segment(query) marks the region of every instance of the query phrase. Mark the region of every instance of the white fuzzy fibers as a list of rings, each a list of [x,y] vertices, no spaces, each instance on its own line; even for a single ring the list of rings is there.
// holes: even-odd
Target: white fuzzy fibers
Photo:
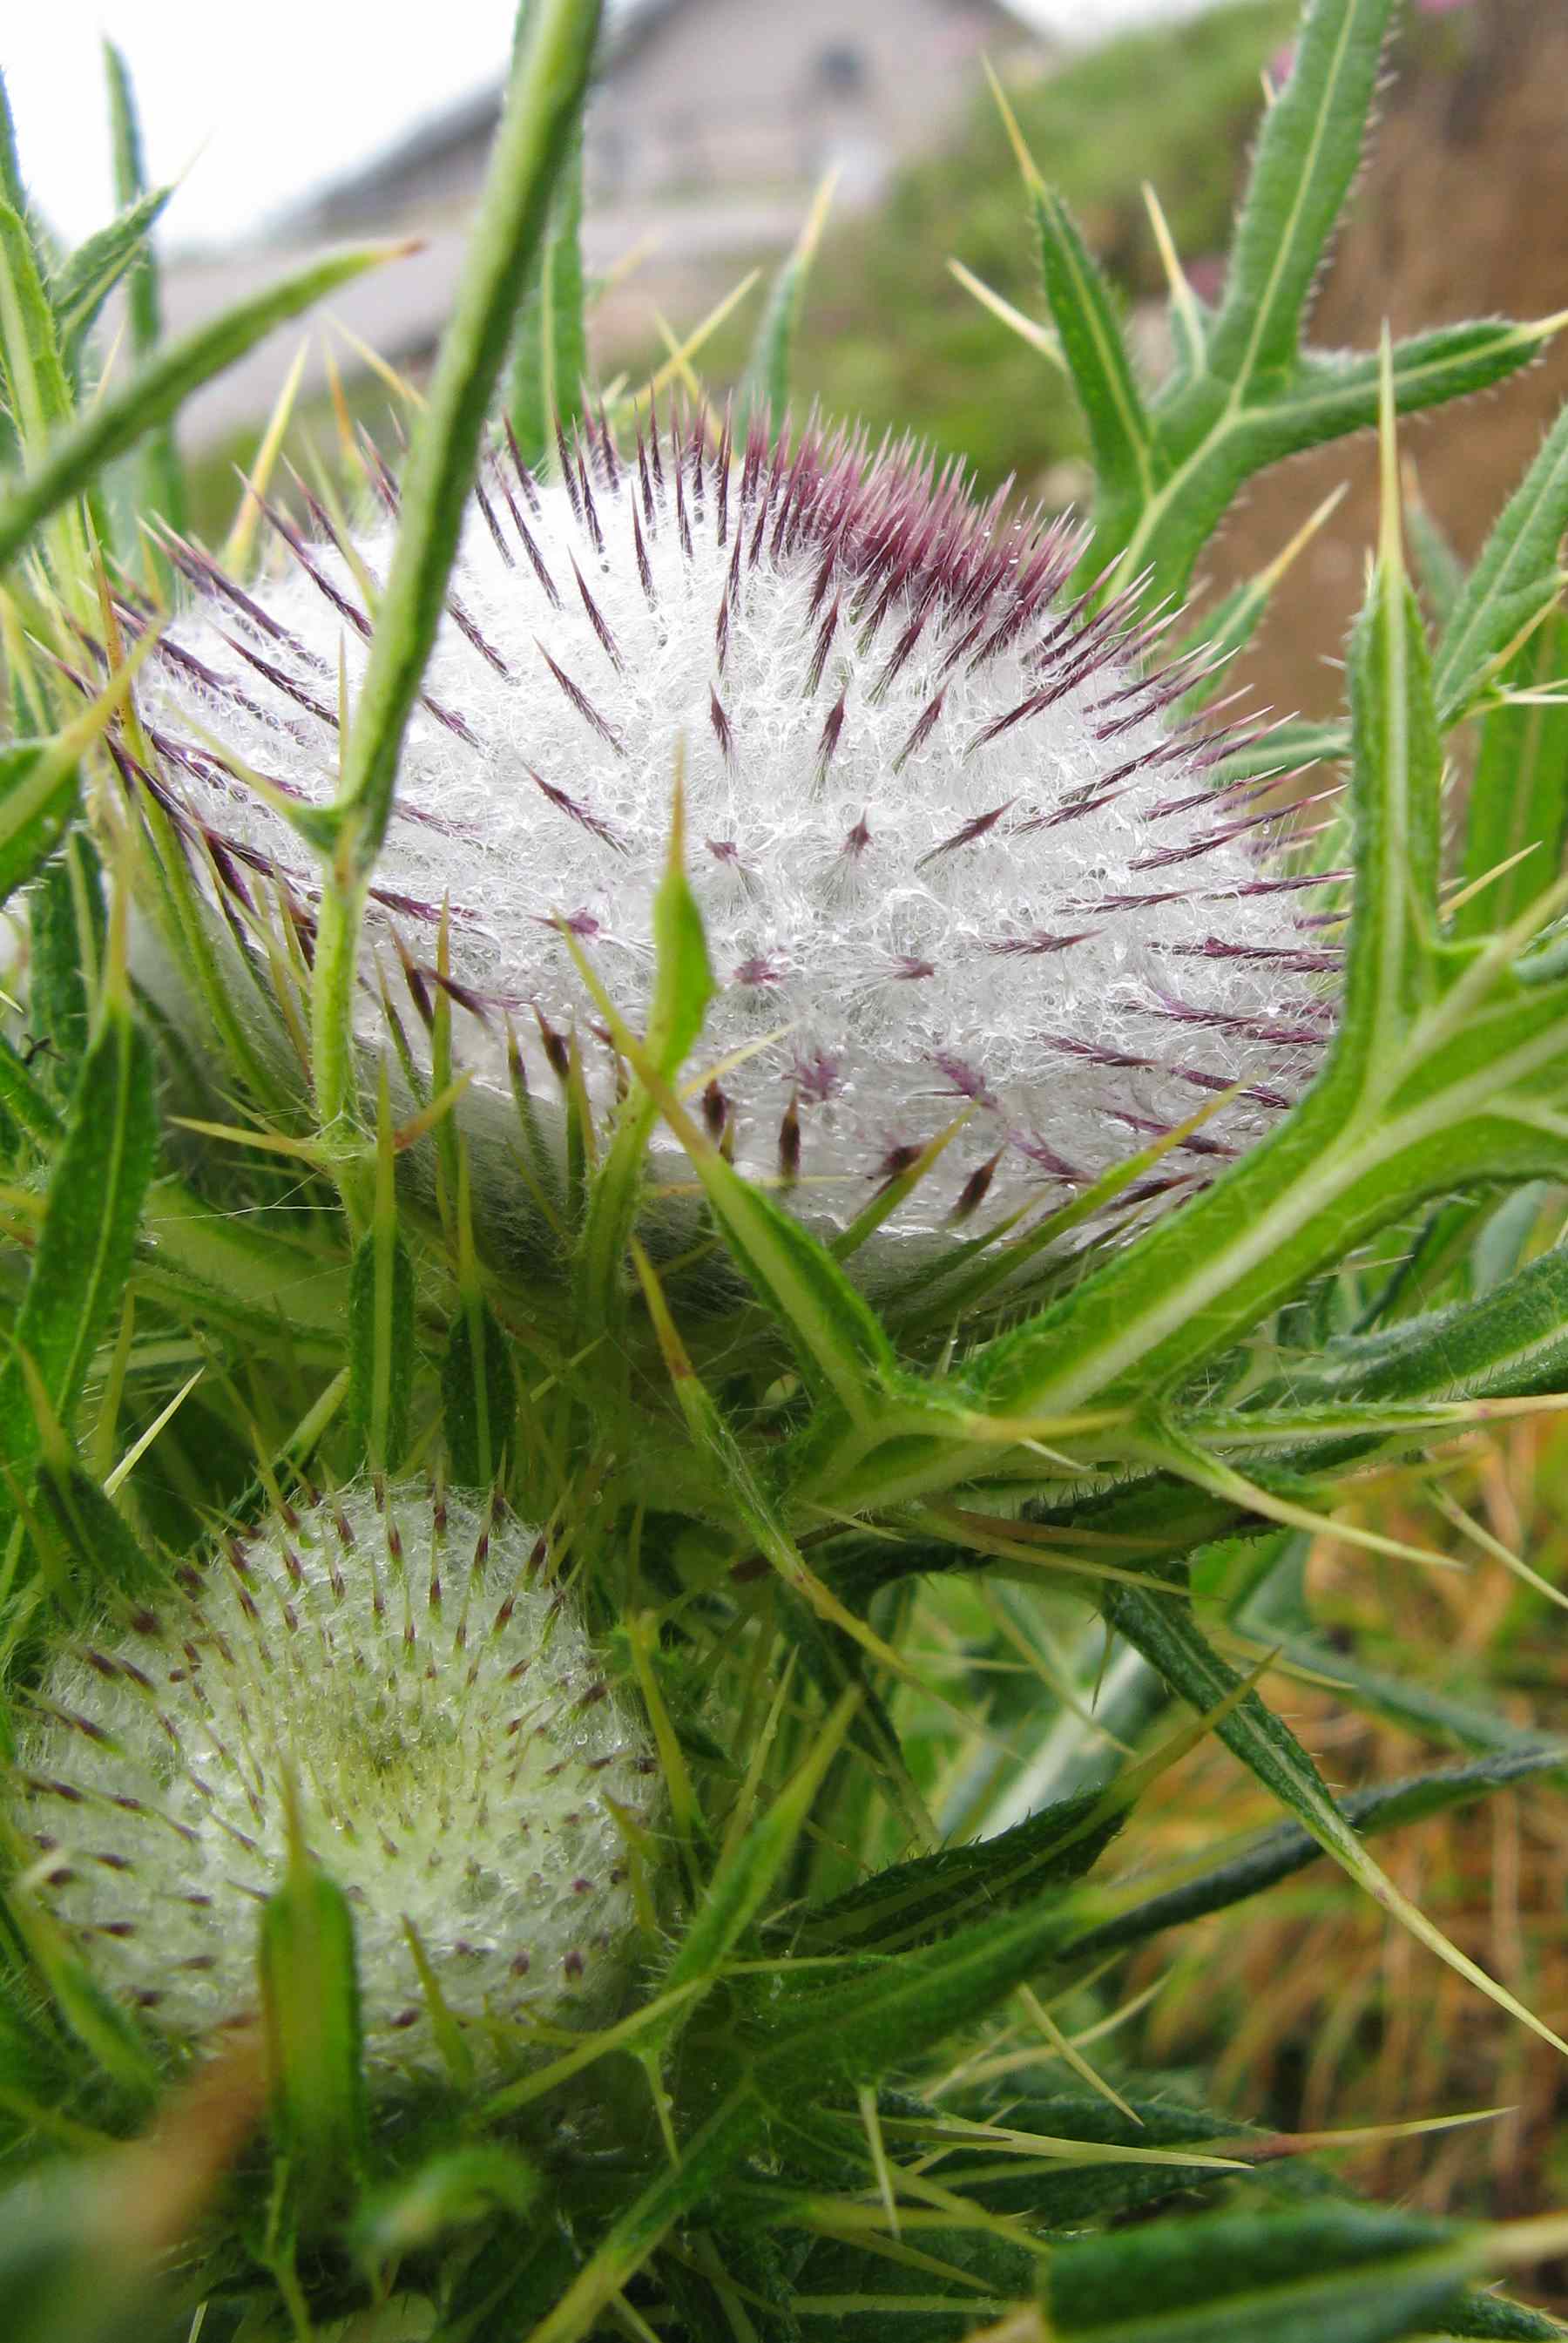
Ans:
[[[638,1027],[651,997],[650,904],[666,854],[677,753],[684,752],[692,872],[720,990],[687,1078],[750,1049],[708,1095],[745,1170],[799,1175],[799,1205],[842,1224],[899,1162],[970,1104],[972,1121],[900,1222],[930,1227],[975,1193],[994,1154],[993,1203],[1065,1195],[1233,1083],[1242,1091],[1171,1168],[1199,1182],[1304,1087],[1330,1029],[1302,915],[1315,899],[1271,880],[1256,856],[1252,800],[1208,789],[1201,734],[1171,730],[1158,679],[1141,680],[1113,631],[1065,614],[1060,593],[1073,546],[978,511],[951,480],[815,440],[732,469],[687,435],[661,439],[658,473],[623,465],[596,438],[568,487],[538,488],[498,465],[466,520],[448,618],[426,680],[431,701],[411,721],[378,885],[416,961],[430,962],[439,904],[452,905],[455,977],[518,1026],[536,1091],[550,1084],[533,1013],[583,1033],[592,1094],[608,1100],[613,1069],[554,920],[569,918],[623,1014]],[[319,804],[335,788],[337,661],[357,690],[366,647],[340,605],[361,600],[350,562],[319,544],[257,596],[262,623],[217,587],[173,639],[206,673],[165,659],[143,703],[166,739],[224,743],[231,765],[166,766],[200,820],[280,865],[307,902],[316,887],[307,853],[238,773],[247,766]],[[485,1075],[498,1073],[499,1051],[474,1026],[462,1045]],[[385,530],[356,555],[377,582],[391,558]]]
[[[195,2036],[256,2007],[258,1912],[286,1865],[286,1776],[296,1784],[307,1845],[347,1895],[354,1915],[367,2048],[380,2061],[430,2063],[436,2046],[405,1923],[415,1927],[447,2005],[488,2064],[484,2025],[612,2002],[636,1935],[624,1835],[608,1802],[648,1824],[658,1807],[656,1765],[644,1738],[603,1680],[571,1609],[530,1563],[534,1534],[454,1495],[442,1523],[427,1489],[394,1489],[382,1507],[363,1484],[226,1551],[196,1582],[56,1663],[19,1756],[19,1827],[42,1853],[33,1882],[108,1987],[171,2035]]]

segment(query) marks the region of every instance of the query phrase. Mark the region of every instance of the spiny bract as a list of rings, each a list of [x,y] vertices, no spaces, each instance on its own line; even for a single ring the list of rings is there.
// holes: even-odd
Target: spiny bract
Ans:
[[[695,883],[719,990],[696,1061],[708,1121],[747,1171],[785,1180],[807,1215],[840,1224],[966,1107],[964,1142],[901,1210],[906,1230],[1000,1202],[1056,1201],[1235,1085],[1239,1094],[1162,1169],[1161,1186],[1180,1193],[1257,1135],[1306,1085],[1332,1022],[1321,986],[1338,959],[1302,921],[1313,880],[1267,870],[1255,852],[1273,820],[1249,786],[1216,791],[1211,769],[1236,731],[1205,732],[1175,711],[1194,669],[1144,670],[1153,627],[1129,632],[1130,593],[1093,615],[1090,596],[1063,601],[1083,532],[975,504],[956,470],[812,430],[772,443],[753,428],[741,459],[703,418],[648,436],[628,465],[603,427],[590,427],[542,485],[511,454],[488,461],[467,517],[446,624],[408,738],[377,894],[426,998],[440,905],[451,904],[457,997],[498,1031],[505,1016],[561,1071],[563,1024],[583,1031],[590,1095],[610,1098],[615,1071],[556,923],[564,917],[634,1026],[651,1000],[650,904],[667,851],[676,759],[683,748]],[[161,789],[239,907],[260,870],[280,870],[307,930],[311,859],[248,777],[315,805],[335,788],[339,657],[352,694],[364,669],[367,590],[386,578],[389,530],[347,546],[318,506],[319,543],[271,515],[293,558],[290,575],[248,595],[188,545],[174,551],[205,606],[167,637],[143,706]],[[467,1044],[483,1073],[501,1063],[477,1027]],[[376,463],[381,499],[395,512],[397,491]]]
[[[345,1892],[354,1911],[367,2047],[382,2062],[427,2061],[433,2034],[407,1928],[415,1929],[447,2005],[485,2056],[486,2019],[503,2028],[585,2000],[602,2007],[622,1980],[638,1933],[622,1814],[635,1836],[656,1817],[656,1764],[643,1737],[607,1684],[532,1532],[467,1498],[404,1486],[381,1498],[361,1483],[224,1548],[204,1571],[60,1659],[43,1687],[18,1762],[22,1831],[40,1853],[30,1883],[84,1947],[102,1982],[166,2033],[192,2036],[255,2008],[258,1913],[286,1862],[286,1778],[295,1784],[307,1845]]]

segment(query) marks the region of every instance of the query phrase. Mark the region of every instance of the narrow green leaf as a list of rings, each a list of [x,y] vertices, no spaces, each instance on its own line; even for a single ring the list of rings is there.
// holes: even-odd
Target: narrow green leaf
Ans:
[[[749,2093],[739,2093],[724,2101],[684,2146],[678,2164],[654,2179],[616,2220],[570,2286],[529,2334],[528,2343],[576,2343],[593,2330],[604,2311],[630,2277],[641,2268],[673,2226],[713,2192],[751,2145],[761,2126],[761,2108]]]
[[[69,418],[73,403],[60,352],[54,316],[35,257],[33,241],[25,217],[8,204],[0,202],[0,382],[26,459],[37,465],[49,440]]]
[[[1417,1939],[1541,2037],[1568,2056],[1568,2047],[1510,1993],[1460,1951],[1395,1886],[1362,1846],[1305,1750],[1280,1718],[1253,1692],[1216,1725],[1217,1733],[1231,1752],[1350,1875]],[[1104,1614],[1181,1698],[1203,1711],[1234,1690],[1239,1679],[1209,1644],[1188,1604],[1112,1584],[1101,1598]]]
[[[142,367],[120,391],[107,396],[57,437],[26,476],[0,498],[0,568],[13,560],[40,522],[90,486],[103,468],[166,421],[196,389],[236,361],[266,335],[367,269],[403,254],[407,246],[394,245],[344,251],[311,264],[177,341]]]
[[[1264,118],[1234,236],[1224,296],[1209,337],[1209,367],[1245,400],[1260,380],[1285,372],[1295,360],[1309,298],[1361,160],[1393,0],[1312,0],[1298,43],[1292,75]]]
[[[126,209],[157,199],[147,192],[138,114],[130,73],[122,53],[107,40],[104,45],[116,202]],[[187,502],[185,472],[173,420],[166,420],[147,435],[137,451],[134,507],[137,515],[156,514],[178,532],[186,528]],[[127,302],[133,352],[139,360],[150,360],[162,343],[162,325],[159,265],[150,232],[156,216],[149,219],[131,269]],[[144,540],[143,558],[150,559],[167,589],[173,586],[173,568],[161,546]]]
[[[1148,1897],[1114,1917],[1095,1923],[1068,1948],[1073,1966],[1087,1969],[1165,1929],[1180,1926],[1251,1897],[1325,1857],[1321,1841],[1299,1826],[1286,1824],[1260,1835],[1250,1846],[1181,1885]],[[1540,1745],[1489,1755],[1464,1765],[1445,1768],[1347,1795],[1339,1802],[1346,1823],[1361,1836],[1409,1825],[1436,1814],[1456,1810],[1519,1782],[1562,1771],[1568,1763],[1568,1749],[1559,1745]]]
[[[1330,1343],[1319,1363],[1303,1366],[1301,1381],[1268,1388],[1281,1397],[1288,1389],[1306,1399],[1338,1391],[1368,1402],[1442,1396],[1516,1396],[1561,1389],[1568,1362],[1568,1250],[1559,1247],[1540,1256],[1478,1300],[1414,1318],[1382,1334],[1342,1338]],[[1268,1393],[1259,1393],[1258,1405],[1268,1405]]]
[[[1089,430],[1102,494],[1111,501],[1122,495],[1151,498],[1159,473],[1150,423],[1105,279],[1060,197],[1037,177],[1030,185],[1031,206],[1038,236],[1044,285],[1062,349]]]
[[[1439,628],[1448,626],[1466,583],[1467,571],[1449,537],[1421,495],[1416,475],[1406,460],[1404,524],[1417,582],[1424,601]]]
[[[772,278],[740,387],[738,413],[743,422],[754,415],[770,417],[778,428],[788,411],[795,340],[810,272],[831,202],[837,173],[830,173],[819,189],[798,239]]]
[[[0,1108],[15,1124],[25,1131],[36,1149],[44,1151],[59,1137],[63,1125],[57,1111],[28,1062],[0,1035]]]
[[[805,2086],[819,2094],[829,2078],[839,2084],[878,2079],[981,2016],[1007,1994],[1052,1965],[1073,1930],[1061,1892],[1050,1890],[1007,1917],[990,1914],[949,1934],[939,1944],[859,1966],[848,1981],[799,1982],[784,2002],[759,2008],[752,2064],[759,2086],[769,2098],[787,2104],[789,2095]]]
[[[657,963],[645,1046],[660,1081],[673,1080],[700,1031],[715,986],[700,914],[685,868],[685,806],[681,770],[678,761],[670,836],[663,878],[654,898],[652,922]],[[657,1100],[642,1082],[618,1114],[613,1142],[590,1187],[578,1262],[578,1283],[584,1339],[593,1336],[610,1322],[622,1294],[628,1247],[637,1213],[648,1141],[658,1115]]]
[[[461,1302],[452,1324],[442,1367],[444,1424],[452,1478],[458,1486],[485,1489],[493,1485],[502,1460],[510,1448],[517,1408],[517,1385],[509,1346],[487,1301],[477,1292]]]
[[[88,1043],[90,1012],[102,974],[107,921],[98,856],[85,830],[70,833],[60,854],[47,864],[30,893],[28,906],[32,966],[27,1005],[45,1081],[59,1099],[70,1097]]]
[[[114,287],[129,273],[131,277],[133,321],[136,308],[135,287],[146,264],[146,239],[175,190],[170,186],[137,195],[111,224],[78,246],[45,288],[55,313],[63,360],[69,373],[76,372],[86,338]],[[136,342],[137,355],[144,355],[148,346]]]
[[[852,1690],[841,1697],[813,1742],[809,1756],[740,1840],[721,1857],[683,1932],[673,1958],[659,1983],[659,1994],[668,1996],[699,1980],[717,1984],[724,1964],[749,1933],[800,1836],[829,1767],[842,1745],[857,1707],[859,1695]],[[700,1994],[693,1994],[669,2014],[641,2048],[644,2057],[661,2056],[699,2006]]]
[[[297,1807],[290,1807],[290,1855],[286,1879],[262,1907],[258,1940],[259,1982],[276,2141],[289,2166],[300,2215],[312,2227],[330,2217],[353,2186],[363,2156],[366,2119],[358,1983],[351,1906],[340,1888],[316,1865],[304,1843]]]
[[[685,794],[678,773],[666,868],[654,899],[651,923],[656,953],[656,974],[646,1039],[647,1049],[660,1077],[668,1081],[677,1074],[699,1036],[716,988],[701,915],[685,869]]]
[[[111,1592],[134,1603],[145,1602],[153,1591],[168,1586],[169,1574],[145,1548],[106,1494],[101,1483],[85,1470],[66,1443],[51,1440],[36,1470],[40,1502],[60,1538],[76,1584],[84,1592],[89,1609],[97,1609]]]
[[[1042,1889],[1069,1884],[1088,1870],[1119,1832],[1127,1815],[1122,1806],[1111,1807],[1098,1787],[1054,1803],[1025,1820],[975,1845],[950,1847],[888,1867],[831,1903],[809,1910],[799,1921],[801,1945],[812,1950],[895,1951],[914,1943],[940,1937],[967,1916],[981,1908],[999,1913],[1035,1900]]]
[[[1501,657],[1556,598],[1560,587],[1559,549],[1568,521],[1568,410],[1565,407],[1487,539],[1439,640],[1435,653],[1434,683],[1444,723],[1452,723],[1471,703]]]
[[[1225,2212],[1155,2223],[1060,2245],[1050,2261],[1046,2298],[1054,2335],[1097,2343],[1253,2343],[1265,2333],[1272,2343],[1379,2343],[1416,2331],[1426,2315],[1444,2308],[1464,2280],[1486,2265],[1486,2233],[1411,2214],[1376,2212],[1349,2205],[1316,2204],[1287,2211]]]
[[[51,1177],[45,1213],[15,1333],[15,1345],[32,1363],[56,1418],[68,1431],[95,1348],[121,1298],[156,1152],[158,1137],[153,1054],[145,1035],[118,1001],[110,1001],[97,1039],[85,1057],[62,1148]],[[40,1450],[40,1434],[18,1357],[12,1354],[0,1366],[0,1463],[19,1486],[25,1483]],[[0,1492],[0,1522],[14,1518],[12,1499]]]
[[[548,222],[521,302],[508,400],[508,418],[523,460],[533,469],[554,459],[558,427],[568,437],[583,413],[583,396],[588,369],[584,275],[580,244],[583,200],[581,129],[574,135],[564,155],[550,206]]]
[[[101,2073],[138,2103],[150,2102],[158,2088],[157,2063],[129,2014],[100,1986],[55,1916],[15,1882],[4,1891],[4,1901],[12,1925],[32,1966],[39,1988],[53,2004],[64,2024]]]
[[[55,741],[25,741],[0,749],[0,904],[30,879],[58,844],[75,810],[79,787],[78,759]]]
[[[1559,876],[1568,831],[1568,704],[1536,703],[1493,708],[1481,725],[1476,765],[1469,799],[1462,877],[1474,890],[1453,914],[1452,931],[1457,938],[1476,940],[1512,924]],[[1558,615],[1538,627],[1497,678],[1503,691],[1538,691],[1568,677],[1568,620]]]
[[[25,215],[26,193],[22,173],[14,120],[4,74],[0,70],[0,197],[20,215]]]
[[[555,185],[578,122],[600,22],[601,0],[538,0],[528,12],[486,186],[425,411],[420,417],[402,484],[401,523],[356,711],[343,751],[341,785],[335,809],[341,825],[317,940],[313,996],[313,1080],[324,1126],[352,1125],[355,1112],[353,1004],[368,877],[390,818],[402,739],[446,607],[447,585],[485,425],[516,324],[518,304],[546,234]]]
[[[350,1414],[361,1435],[371,1469],[382,1473],[395,1468],[406,1454],[415,1353],[415,1282],[412,1259],[397,1214],[387,1081],[384,1066],[380,1084],[377,1195],[372,1224],[355,1248],[350,1280],[348,1340],[350,1379]]]

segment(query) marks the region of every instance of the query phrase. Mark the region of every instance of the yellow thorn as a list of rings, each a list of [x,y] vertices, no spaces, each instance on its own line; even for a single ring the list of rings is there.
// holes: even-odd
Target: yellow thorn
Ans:
[[[1044,182],[1029,151],[1013,110],[989,57],[982,57],[983,69],[1027,186],[1035,194],[1044,192]]]
[[[231,573],[240,573],[246,568],[261,516],[261,499],[265,497],[292,414],[305,367],[309,345],[302,341],[282,387],[259,446],[238,510],[219,557],[220,567]]]

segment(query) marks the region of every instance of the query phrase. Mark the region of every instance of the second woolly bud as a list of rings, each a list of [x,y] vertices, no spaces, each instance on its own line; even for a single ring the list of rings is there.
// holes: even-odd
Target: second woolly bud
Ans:
[[[606,1680],[581,1625],[548,1575],[542,1542],[509,1517],[412,1483],[380,1496],[362,1483],[222,1549],[207,1566],[61,1655],[41,1689],[17,1764],[16,1825],[36,1856],[27,1878],[109,1992],[160,2033],[189,2040],[255,2010],[258,1916],[288,1868],[291,1800],[309,1854],[343,1889],[353,1915],[367,2056],[376,2068],[437,2065],[437,2035],[420,1960],[481,2066],[517,2061],[533,2045],[535,2025],[615,2007],[640,1940],[632,1868],[652,1848],[660,1800],[657,1764],[641,1729]]]

